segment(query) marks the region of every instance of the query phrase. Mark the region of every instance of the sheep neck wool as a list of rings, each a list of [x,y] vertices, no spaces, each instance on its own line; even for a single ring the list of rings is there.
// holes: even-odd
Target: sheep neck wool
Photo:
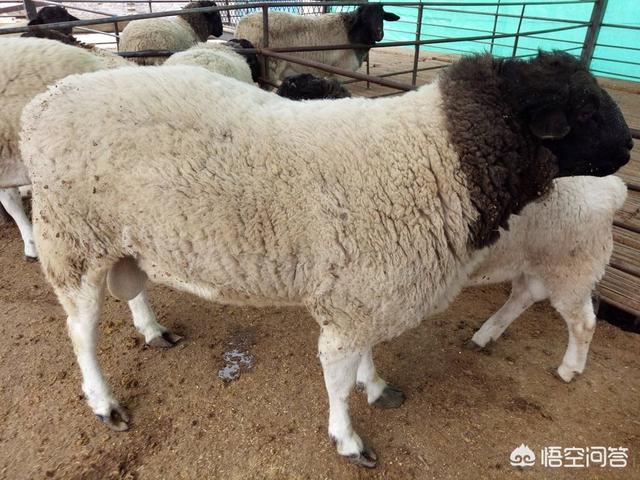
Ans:
[[[506,95],[498,67],[500,63],[487,56],[465,58],[451,67],[440,81],[450,140],[459,157],[461,168],[466,176],[473,203],[479,215],[469,227],[469,243],[472,247],[481,248],[491,245],[499,239],[499,227],[506,228],[509,216],[520,211],[528,202],[541,196],[548,190],[557,170],[555,159],[549,150],[537,145],[517,120],[515,112],[504,99]]]

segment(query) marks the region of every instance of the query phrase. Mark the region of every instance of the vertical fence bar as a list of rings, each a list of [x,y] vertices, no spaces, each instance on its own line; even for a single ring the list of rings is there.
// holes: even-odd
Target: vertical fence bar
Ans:
[[[417,78],[417,67],[419,59],[420,49],[420,44],[418,43],[415,46],[413,64],[412,82],[412,86],[416,86]],[[422,1],[418,7],[418,12],[416,28],[416,41],[419,42],[421,39],[421,31],[423,15],[423,6]]]
[[[370,75],[370,67],[369,56],[370,52],[367,52],[366,59],[365,58],[366,64],[366,74],[369,75]],[[370,87],[370,83],[368,80],[366,83],[366,88],[369,89]]]
[[[118,52],[119,50],[119,40],[120,42],[119,35],[119,29],[118,22],[114,22],[114,31],[116,38],[116,48]]]
[[[497,3],[494,17],[494,21],[492,31],[492,35],[495,36],[497,27],[497,20],[498,22],[500,4],[501,0],[497,0]],[[493,53],[495,38],[491,38],[490,45],[490,53]]]
[[[263,48],[269,48],[269,31],[268,10],[268,6],[264,5],[262,7],[263,33],[262,44]],[[268,74],[268,56],[264,55],[263,58],[263,78],[270,81]],[[279,79],[275,79],[276,81]]]
[[[589,26],[588,26],[581,54],[581,60],[589,67],[591,62],[604,16],[607,6],[608,0],[595,0],[593,7]]]
[[[514,44],[512,52],[512,57],[515,57],[517,55],[517,51],[519,40],[519,36],[526,6],[526,4],[523,4],[518,24],[517,29],[514,40]]]
[[[28,19],[30,20],[34,18],[37,14],[36,6],[35,5],[33,1],[34,0],[23,0],[23,3],[26,14]]]
[[[152,1],[150,0],[148,1],[149,11],[151,14],[152,12]]]
[[[229,25],[232,25],[230,10],[226,10],[227,21]],[[225,5],[228,6],[229,6],[229,0],[225,0]]]

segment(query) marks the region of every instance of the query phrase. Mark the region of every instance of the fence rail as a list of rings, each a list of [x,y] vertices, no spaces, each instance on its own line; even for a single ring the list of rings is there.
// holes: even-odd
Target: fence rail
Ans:
[[[416,86],[421,47],[430,46],[438,50],[457,54],[469,52],[469,45],[474,44],[495,54],[516,57],[525,57],[536,53],[535,40],[556,41],[560,49],[580,56],[587,63],[596,60],[599,64],[592,70],[606,75],[614,74],[612,62],[636,66],[640,64],[631,60],[617,60],[605,54],[595,54],[597,47],[635,51],[640,48],[597,43],[601,28],[615,28],[640,31],[640,27],[603,22],[607,0],[575,0],[553,1],[549,0],[509,1],[498,0],[494,2],[460,1],[380,2],[386,7],[415,11],[415,21],[402,20],[397,27],[387,26],[386,32],[404,35],[412,40],[391,41],[375,44],[373,48],[396,47],[413,47],[413,59],[411,87]],[[233,27],[241,16],[249,12],[262,12],[268,29],[268,11],[285,10],[300,14],[315,15],[330,11],[343,11],[367,2],[361,1],[287,1],[254,2],[247,0],[224,0],[224,5],[219,1],[218,6],[176,10],[175,6],[184,2],[169,0],[0,0],[0,5],[12,3],[12,7],[0,8],[0,12],[16,8],[16,3],[23,1],[26,13],[33,13],[35,6],[62,5],[76,12],[92,14],[95,18],[45,25],[2,28],[0,34],[14,34],[32,30],[71,26],[81,31],[107,35],[117,47],[122,24],[130,21],[191,13],[219,11],[226,27]],[[472,15],[491,18],[492,29],[440,25],[429,20],[428,16],[434,12]],[[567,5],[591,5],[591,19],[583,21],[553,15],[554,7]],[[353,49],[355,45],[322,45],[309,47],[274,48],[258,52],[267,58],[275,54],[334,49]],[[104,5],[137,5],[141,8],[148,8],[148,12],[120,15],[79,5],[97,3]],[[527,8],[546,6],[553,10],[549,16],[527,13]],[[152,55],[163,56],[174,52],[119,52],[126,57]],[[517,26],[509,31],[499,31],[499,19],[507,19],[517,22]],[[572,38],[553,38],[554,34],[576,31]],[[549,28],[531,28],[528,23],[547,23]],[[632,80],[640,80],[640,76],[618,75]],[[479,10],[475,7],[495,7],[494,11]],[[447,28],[456,31],[456,36],[447,36]],[[104,25],[112,25],[112,31],[104,31]],[[407,69],[403,69],[395,75],[405,74]],[[98,43],[110,44],[108,38]],[[469,35],[460,34],[468,31]]]

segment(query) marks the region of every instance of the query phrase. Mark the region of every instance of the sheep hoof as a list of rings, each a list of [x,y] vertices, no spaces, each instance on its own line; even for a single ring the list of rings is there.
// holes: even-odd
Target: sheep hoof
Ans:
[[[480,345],[477,343],[472,339],[463,344],[463,348],[464,348],[471,351],[488,353],[490,352],[490,348],[493,344],[494,342],[493,340],[489,340],[484,346]]]
[[[569,369],[563,369],[562,366],[557,369],[550,367],[547,369],[550,374],[556,378],[564,383],[569,383],[573,380],[575,375],[580,373],[578,372],[572,371]]]
[[[108,415],[103,415],[97,414],[98,418],[108,427],[112,430],[117,431],[126,431],[129,427],[128,423],[129,417],[125,410],[121,407],[116,405],[111,407]]]
[[[150,340],[147,345],[154,348],[169,348],[174,346],[181,341],[183,337],[179,336],[168,330],[166,330],[160,335]]]
[[[405,395],[402,391],[391,386],[387,385],[384,389],[381,395],[371,404],[377,407],[383,409],[388,409],[399,408],[403,404],[406,399]]]
[[[368,468],[375,468],[377,463],[377,456],[373,450],[367,445],[363,445],[363,450],[358,454],[354,454],[345,457],[351,462],[363,467]]]
[[[25,255],[25,260],[29,263],[35,263],[39,260],[37,256],[34,257],[34,256]]]

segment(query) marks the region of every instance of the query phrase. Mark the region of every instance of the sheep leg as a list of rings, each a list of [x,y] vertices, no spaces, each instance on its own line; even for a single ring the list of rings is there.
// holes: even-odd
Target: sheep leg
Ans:
[[[585,368],[590,345],[596,326],[596,318],[592,302],[590,297],[586,296],[583,301],[576,305],[568,306],[553,302],[552,303],[564,319],[567,325],[569,336],[568,345],[561,364],[557,369],[557,373],[560,378],[566,382],[570,382],[574,377],[576,373],[581,374]]]
[[[537,301],[547,297],[544,287],[540,282],[525,278],[523,274],[512,282],[512,290],[509,298],[505,304],[485,322],[477,332],[473,336],[471,340],[472,346],[483,348],[491,341],[497,340],[514,320],[520,316],[527,308]]]
[[[104,290],[104,278],[95,284],[88,282],[85,278],[73,296],[59,294],[60,299],[68,315],[67,326],[82,377],[82,388],[88,404],[94,413],[110,428],[117,431],[122,431],[128,428],[128,415],[114,397],[102,373],[97,357],[96,350],[98,338],[97,324],[99,319]]]
[[[368,348],[362,356],[357,371],[357,384],[363,388],[367,395],[367,399],[369,404],[383,409],[396,408],[400,407],[404,402],[406,397],[402,391],[387,384],[378,374],[373,361],[372,348]]]
[[[335,443],[339,454],[346,457],[355,463],[368,468],[372,468],[376,465],[377,455],[367,446],[363,442],[352,426],[348,411],[348,396],[355,384],[358,367],[362,355],[361,351],[348,351],[343,345],[336,348],[326,349],[320,348],[320,359],[323,367],[324,377],[329,399],[329,436]],[[322,333],[319,345],[323,345],[323,339],[326,335]]]
[[[25,212],[20,194],[18,188],[7,188],[5,189],[0,189],[0,202],[7,212],[14,220],[20,232],[24,245],[24,254],[27,261],[37,261],[38,256],[33,237],[33,231],[31,223]]]
[[[143,290],[138,295],[128,302],[133,318],[134,325],[139,332],[144,335],[146,344],[152,347],[159,348],[166,348],[174,346],[180,341],[182,337],[173,333],[169,329],[158,323],[155,315],[148,301],[145,291]]]

